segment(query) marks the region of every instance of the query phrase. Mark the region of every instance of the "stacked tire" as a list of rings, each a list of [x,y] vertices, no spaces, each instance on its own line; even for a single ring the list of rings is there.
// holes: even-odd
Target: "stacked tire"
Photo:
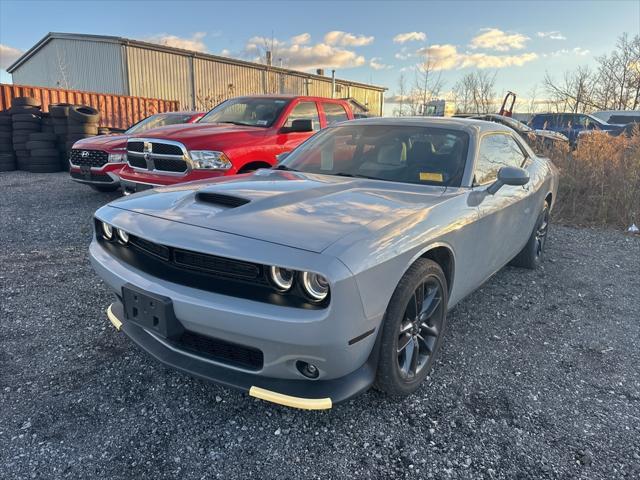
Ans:
[[[66,103],[49,104],[49,112],[53,129],[53,133],[55,133],[57,138],[56,145],[60,155],[62,169],[68,169],[68,152],[66,147],[68,131],[68,125],[69,110],[73,105]]]
[[[36,99],[31,97],[16,97],[12,99],[11,113],[12,125],[12,142],[13,148],[17,162],[17,167],[21,170],[28,170],[29,160],[29,153],[26,146],[30,134],[40,132],[42,119],[42,113],[40,110],[41,103]]]
[[[9,110],[0,112],[0,172],[16,170],[16,159],[13,152],[12,131],[12,119]]]
[[[67,151],[70,151],[74,143],[82,139],[98,135],[98,126],[100,118],[100,114],[98,110],[92,107],[86,106],[73,106],[69,108],[69,113],[67,127],[67,144],[66,142]]]
[[[26,145],[29,155],[28,171],[35,173],[49,173],[56,172],[61,170],[60,153],[57,147],[57,134],[49,132],[38,132],[29,135],[29,140]]]

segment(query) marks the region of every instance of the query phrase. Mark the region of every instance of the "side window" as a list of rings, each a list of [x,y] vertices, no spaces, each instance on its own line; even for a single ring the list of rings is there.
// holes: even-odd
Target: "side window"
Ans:
[[[323,108],[325,113],[327,126],[339,122],[348,120],[347,112],[342,105],[333,103],[323,103]]]
[[[313,124],[313,130],[316,131],[320,129],[320,121],[318,111],[315,102],[302,102],[296,105],[289,115],[288,119],[284,125],[286,127],[291,127],[294,120],[303,119],[308,119],[312,120]]]
[[[479,153],[478,161],[475,171],[475,184],[482,185],[494,181],[497,177],[498,170],[505,166],[513,166],[520,167],[524,162],[525,156],[516,141],[510,135],[504,134],[491,134],[482,138]]]

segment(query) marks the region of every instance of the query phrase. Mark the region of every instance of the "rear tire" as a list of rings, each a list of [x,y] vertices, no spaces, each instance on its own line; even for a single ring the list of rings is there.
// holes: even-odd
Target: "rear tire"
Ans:
[[[548,235],[549,223],[549,203],[545,200],[542,210],[539,215],[532,233],[528,240],[526,245],[510,263],[510,265],[523,268],[534,269],[538,268],[542,262],[545,244]]]
[[[440,348],[445,331],[448,296],[448,290],[446,278],[441,267],[434,261],[427,259],[418,259],[407,271],[398,284],[389,303],[382,324],[380,354],[375,384],[376,388],[392,396],[406,396],[417,390],[430,371]]]

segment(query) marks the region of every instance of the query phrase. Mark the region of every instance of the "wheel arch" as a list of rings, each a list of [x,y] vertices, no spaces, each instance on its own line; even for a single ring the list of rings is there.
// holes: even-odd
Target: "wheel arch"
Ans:
[[[437,263],[443,270],[447,284],[447,288],[448,292],[451,292],[453,286],[455,273],[455,257],[453,251],[450,246],[446,244],[439,243],[430,245],[422,252],[419,258],[429,259]]]
[[[553,203],[553,194],[554,193],[550,192],[546,195],[545,200],[548,204],[550,209],[552,209]]]

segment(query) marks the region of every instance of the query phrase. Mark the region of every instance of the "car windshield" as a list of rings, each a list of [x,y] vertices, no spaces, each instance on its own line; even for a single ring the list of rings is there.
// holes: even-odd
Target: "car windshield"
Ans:
[[[290,100],[273,98],[236,98],[224,102],[213,109],[198,122],[201,123],[227,123],[237,125],[242,125],[269,128],[276,120]]]
[[[182,124],[188,122],[192,116],[191,114],[157,114],[148,117],[130,127],[125,133],[129,134],[138,133],[159,127],[177,124]]]
[[[445,186],[460,186],[465,166],[470,138],[466,132],[451,129],[404,125],[377,125],[342,125],[326,129],[317,134],[296,149],[275,168],[311,173],[376,179],[386,181]]]

